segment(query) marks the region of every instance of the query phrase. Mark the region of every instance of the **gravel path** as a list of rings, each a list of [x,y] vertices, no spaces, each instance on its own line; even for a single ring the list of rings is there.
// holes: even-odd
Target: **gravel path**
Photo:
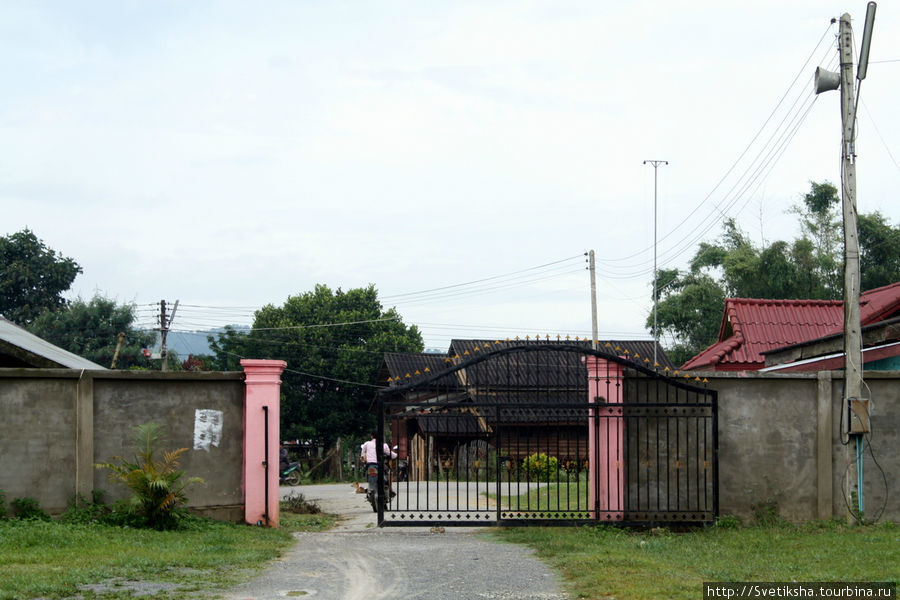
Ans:
[[[226,600],[251,600],[306,597],[324,600],[432,599],[498,599],[553,600],[568,598],[562,591],[558,578],[526,548],[489,540],[481,529],[448,527],[440,534],[427,527],[377,528],[375,516],[364,497],[347,484],[281,488],[282,497],[299,490],[309,500],[314,500],[327,512],[340,514],[345,518],[339,526],[329,532],[296,534],[297,544],[278,561],[252,580],[228,591]]]

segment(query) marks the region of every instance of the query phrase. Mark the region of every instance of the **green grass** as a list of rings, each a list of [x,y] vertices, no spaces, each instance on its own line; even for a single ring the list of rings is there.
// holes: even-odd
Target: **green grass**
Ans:
[[[900,528],[892,524],[849,528],[833,522],[734,529],[712,527],[687,533],[672,533],[667,530],[635,532],[601,526],[573,528],[514,528],[494,531],[493,535],[503,540],[531,546],[543,561],[561,574],[573,596],[581,598],[652,599],[660,598],[691,599],[702,598],[702,583],[706,581],[765,581],[769,582],[812,581],[897,581],[900,577]]]
[[[543,487],[531,490],[527,494],[513,497],[503,497],[503,507],[510,510],[529,511],[573,511],[577,510],[584,511],[588,510],[588,486],[586,480],[554,483]],[[507,493],[505,486],[501,493]],[[515,492],[515,485],[510,489]]]
[[[328,530],[334,527],[338,520],[337,515],[323,513],[313,514],[295,514],[282,509],[280,513],[280,526],[284,529],[290,531],[319,532]]]
[[[191,519],[186,529],[167,531],[127,528],[104,525],[12,520],[0,522],[0,600],[35,598],[61,598],[78,594],[85,598],[128,598],[128,591],[112,591],[99,594],[89,591],[78,591],[79,586],[117,579],[175,583],[176,591],[165,593],[167,598],[207,596],[221,589],[244,581],[268,562],[278,557],[294,542],[292,531],[320,531],[333,527],[336,517],[332,515],[296,515],[282,511],[282,528],[277,530],[201,519]]]

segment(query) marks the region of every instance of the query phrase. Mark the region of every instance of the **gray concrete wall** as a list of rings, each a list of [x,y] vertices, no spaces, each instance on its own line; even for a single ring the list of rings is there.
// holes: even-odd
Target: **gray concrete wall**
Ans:
[[[0,459],[2,463],[0,470],[0,490],[4,491],[7,502],[15,498],[28,497],[38,499],[43,507],[55,510],[65,506],[75,493],[75,400],[77,379],[69,376],[33,378],[14,375],[0,378]]]
[[[848,465],[855,460],[855,449],[840,432],[843,401],[843,372],[830,372],[775,375],[752,373],[700,373],[719,394],[719,444],[720,512],[750,519],[755,503],[774,502],[782,516],[793,521],[846,516],[856,478]],[[864,459],[864,495],[866,516],[873,517],[883,511],[881,519],[900,520],[900,490],[897,485],[900,463],[900,372],[866,373],[866,380],[873,402],[871,413],[872,429]]]
[[[50,513],[60,513],[78,492],[89,498],[92,489],[104,489],[109,501],[131,495],[126,488],[109,482],[106,471],[94,469],[94,463],[111,461],[115,455],[133,456],[134,425],[150,422],[162,424],[167,439],[162,449],[190,448],[182,457],[181,466],[188,475],[202,477],[207,483],[188,489],[189,507],[218,517],[237,520],[242,517],[243,373],[167,373],[144,371],[79,371],[60,369],[0,369],[0,453],[4,466],[0,471],[0,489],[5,492],[7,501],[20,497],[33,497]],[[221,410],[223,427],[220,444],[205,450],[192,449],[196,409]]]
[[[77,492],[88,496],[94,488],[106,489],[110,498],[124,497],[127,492],[110,484],[94,464],[131,451],[132,426],[153,420],[165,426],[171,448],[190,447],[181,464],[189,475],[201,476],[208,482],[189,491],[190,505],[223,518],[240,519],[241,492],[243,373],[168,373],[137,371],[79,371],[59,369],[0,369],[0,488],[8,498],[33,497],[50,512],[61,512]],[[750,518],[753,504],[773,500],[784,518],[798,520],[846,516],[849,499],[848,465],[855,460],[855,447],[842,445],[841,426],[843,380],[841,372],[784,375],[703,373],[719,393],[719,440],[720,512]],[[871,448],[885,473],[884,478],[867,448],[864,464],[866,516],[874,517],[885,506],[881,519],[900,520],[900,380],[899,372],[865,373],[873,402]],[[224,427],[221,444],[208,450],[193,450],[194,414],[197,409],[222,410]]]

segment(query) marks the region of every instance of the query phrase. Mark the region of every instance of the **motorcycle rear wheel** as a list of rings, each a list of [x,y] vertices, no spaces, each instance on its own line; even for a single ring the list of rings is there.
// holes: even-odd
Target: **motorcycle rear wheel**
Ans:
[[[299,471],[295,470],[290,473],[285,477],[285,481],[288,485],[293,486],[298,486],[301,482],[301,476]]]

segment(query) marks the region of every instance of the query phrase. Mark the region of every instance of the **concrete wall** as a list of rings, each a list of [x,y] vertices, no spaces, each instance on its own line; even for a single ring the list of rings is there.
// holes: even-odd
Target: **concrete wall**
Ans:
[[[777,375],[750,373],[690,373],[709,378],[709,386],[719,392],[719,440],[720,512],[747,518],[753,514],[752,504],[770,501],[775,502],[782,516],[794,521],[846,516],[855,484],[855,445],[842,445],[841,421],[843,401],[843,371]],[[900,372],[866,372],[865,379],[872,398],[871,415],[872,432],[868,441],[884,475],[873,460],[870,450],[866,449],[864,463],[864,496],[866,517],[875,517],[883,509],[882,520],[900,520],[900,487],[897,483],[900,465]]]
[[[117,455],[132,457],[133,426],[152,421],[162,425],[167,439],[162,449],[190,448],[182,457],[181,466],[188,475],[202,477],[207,483],[188,489],[189,506],[216,517],[239,520],[243,517],[242,464],[244,385],[244,373],[200,373],[133,371],[82,371],[62,369],[0,369],[0,454],[3,464],[0,474],[0,489],[5,492],[7,501],[20,497],[33,497],[50,513],[61,512],[78,492],[89,498],[93,489],[106,489],[107,499],[113,500],[131,495],[125,487],[109,482],[106,471],[94,469],[94,463],[110,461]],[[210,445],[208,450],[194,448],[195,417],[197,409],[222,411],[222,435],[217,445]]]

